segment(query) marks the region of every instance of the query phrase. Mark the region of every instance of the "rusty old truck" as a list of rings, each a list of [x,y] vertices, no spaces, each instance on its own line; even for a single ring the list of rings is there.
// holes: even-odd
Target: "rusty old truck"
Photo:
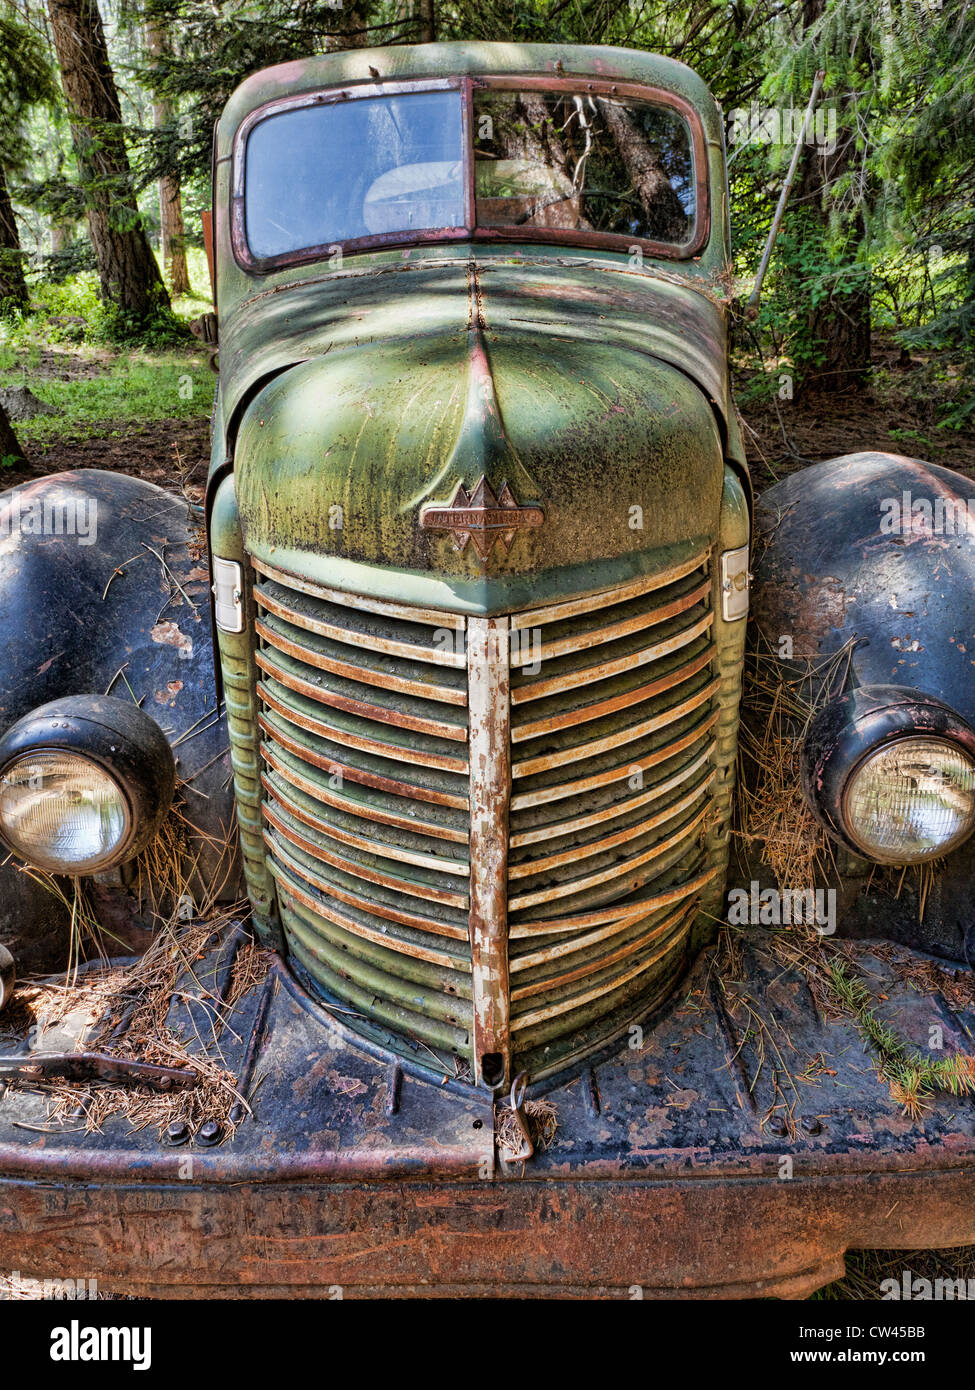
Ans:
[[[98,1278],[100,1287],[166,1295],[360,1294],[801,1295],[840,1275],[848,1248],[950,1246],[975,1240],[972,875],[975,819],[975,484],[954,472],[906,457],[866,451],[799,469],[755,500],[729,381],[730,247],[723,117],[703,82],[680,62],[624,49],[466,42],[341,52],[259,71],[233,93],[214,132],[211,257],[216,313],[201,326],[219,369],[205,516],[148,481],[85,469],[21,484],[0,499],[0,834],[7,849],[0,871],[0,1268]],[[805,879],[766,859],[748,807],[776,811],[787,836],[820,838]],[[752,690],[792,691],[776,740]],[[142,1007],[161,978],[166,1006]],[[105,972],[83,923],[112,957]]]

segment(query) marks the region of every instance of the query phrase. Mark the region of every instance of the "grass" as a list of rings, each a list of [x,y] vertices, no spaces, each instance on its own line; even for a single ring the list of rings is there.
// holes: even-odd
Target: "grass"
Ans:
[[[967,1055],[957,1054],[936,1058],[927,1057],[906,1045],[890,1026],[879,1018],[873,1006],[874,1000],[860,979],[854,976],[846,962],[833,958],[826,966],[828,987],[838,1008],[852,1017],[858,1029],[876,1056],[878,1072],[887,1083],[894,1098],[911,1119],[918,1119],[939,1091],[957,1096],[975,1093],[975,1061]]]
[[[23,444],[67,437],[128,434],[134,425],[167,419],[206,418],[212,402],[215,380],[205,353],[191,341],[119,344],[111,340],[112,322],[100,300],[95,273],[86,271],[59,284],[39,284],[32,287],[30,312],[0,321],[0,387],[27,386],[37,398],[56,408],[59,414],[14,423]],[[173,301],[175,332],[183,333],[188,322],[211,308],[208,271],[203,249],[188,248],[187,259],[193,293]]]
[[[11,366],[11,349],[0,344],[0,387],[27,386],[36,397],[59,410],[56,416],[44,415],[14,424],[18,436],[24,444],[60,437],[86,435],[119,435],[131,432],[132,426],[165,419],[207,417],[213,397],[215,378],[203,353],[174,350],[119,350],[113,353],[81,347],[63,349],[65,372],[88,367],[92,374],[57,377],[32,368],[29,353],[20,364],[16,352]]]

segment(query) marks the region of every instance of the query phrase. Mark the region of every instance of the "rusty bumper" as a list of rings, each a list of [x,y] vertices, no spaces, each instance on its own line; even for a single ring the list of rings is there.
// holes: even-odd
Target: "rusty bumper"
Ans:
[[[12,1087],[0,1102],[0,1270],[97,1279],[100,1287],[162,1296],[377,1295],[565,1295],[728,1297],[755,1295],[801,1296],[841,1274],[847,1248],[947,1246],[975,1241],[975,1108],[968,1098],[943,1098],[915,1121],[905,1118],[851,1024],[821,1021],[804,981],[783,971],[757,931],[746,948],[741,982],[757,1011],[747,1024],[729,1012],[713,952],[703,954],[664,1013],[631,1033],[629,1046],[547,1091],[560,1123],[553,1144],[527,1164],[505,1165],[496,1154],[491,1098],[456,1082],[442,1084],[353,1044],[279,963],[265,986],[240,1002],[223,1037],[227,1059],[253,1063],[249,1090],[253,1111],[231,1138],[208,1148],[200,1136],[177,1148],[113,1120],[95,1135],[50,1130],[43,1097]],[[877,957],[868,943],[859,962],[900,1033],[921,1043],[939,1025],[946,1046],[963,1052],[975,1023],[964,988],[921,992],[885,946]]]

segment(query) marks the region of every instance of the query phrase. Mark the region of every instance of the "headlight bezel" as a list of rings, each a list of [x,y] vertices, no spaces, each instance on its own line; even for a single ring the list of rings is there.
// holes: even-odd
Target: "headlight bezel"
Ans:
[[[894,686],[865,686],[834,699],[813,718],[800,751],[802,791],[807,804],[831,838],[862,860],[883,865],[933,864],[962,848],[975,833],[975,826],[930,854],[910,855],[899,852],[881,854],[865,846],[851,828],[847,802],[855,777],[870,759],[906,739],[924,739],[956,749],[975,765],[975,731],[959,714],[937,698],[909,688]]]
[[[132,702],[104,696],[71,696],[42,705],[21,718],[0,738],[0,778],[13,767],[40,754],[55,753],[79,757],[112,780],[126,810],[126,832],[111,851],[80,867],[68,865],[54,857],[33,851],[30,855],[10,837],[7,828],[0,819],[0,839],[18,859],[52,873],[84,877],[106,871],[135,857],[152,839],[172,804],[176,783],[176,763],[170,746],[158,723]]]

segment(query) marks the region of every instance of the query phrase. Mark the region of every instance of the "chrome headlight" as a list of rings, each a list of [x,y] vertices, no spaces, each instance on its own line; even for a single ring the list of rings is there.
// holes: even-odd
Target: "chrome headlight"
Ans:
[[[175,787],[175,762],[169,745],[159,726],[135,704],[109,697],[73,696],[43,705],[14,724],[0,740],[0,838],[23,860],[46,870],[71,875],[91,874],[113,866],[137,854],[153,836],[170,807]]]
[[[78,874],[92,873],[113,859],[128,837],[131,826],[131,812],[121,787],[108,772],[81,755],[59,751],[38,751],[8,765],[0,776],[0,825],[8,845],[27,862],[56,871]]]
[[[934,698],[902,687],[866,686],[831,702],[812,722],[803,745],[802,789],[811,809],[832,836],[860,856],[880,863],[913,864],[940,858],[955,849],[975,831],[975,732],[956,712]]]
[[[966,839],[975,827],[975,760],[955,744],[928,737],[908,737],[887,745],[864,759],[852,773],[844,791],[843,817],[851,836],[869,859],[898,863],[917,862],[942,856]]]

